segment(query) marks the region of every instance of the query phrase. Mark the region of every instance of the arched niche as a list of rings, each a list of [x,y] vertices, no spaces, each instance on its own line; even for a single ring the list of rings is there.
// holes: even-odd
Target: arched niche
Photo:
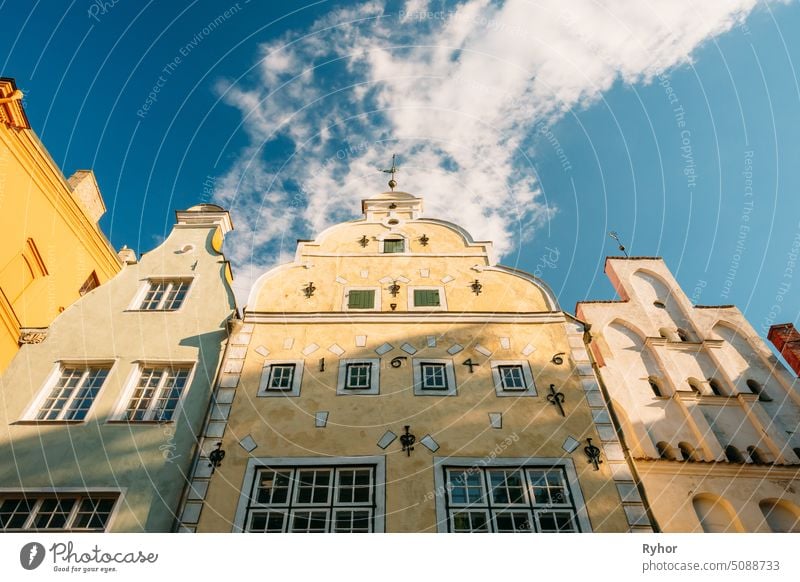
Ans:
[[[759,507],[763,515],[768,526],[772,532],[787,533],[800,533],[800,509],[794,504],[786,500],[782,500],[775,498],[770,498],[759,501]]]
[[[708,533],[716,533],[743,532],[744,530],[733,508],[729,502],[722,497],[708,493],[702,493],[695,496],[692,501],[693,507],[701,526],[703,532]]]

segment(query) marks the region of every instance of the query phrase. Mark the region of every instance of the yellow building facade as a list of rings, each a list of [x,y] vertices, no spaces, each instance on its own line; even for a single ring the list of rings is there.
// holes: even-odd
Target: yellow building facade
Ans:
[[[114,276],[122,267],[117,255],[97,225],[106,209],[92,171],[80,170],[67,180],[29,126],[21,101],[22,95],[12,79],[0,78],[0,230],[3,234],[3,244],[0,248],[0,374],[5,369],[22,344],[41,341],[47,328],[57,315],[85,293]]]
[[[650,531],[648,519],[610,422],[583,344],[583,326],[561,310],[551,290],[536,277],[493,263],[491,243],[475,241],[458,225],[422,216],[422,199],[393,190],[362,201],[363,218],[333,226],[311,241],[300,241],[294,261],[267,272],[255,283],[243,314],[230,339],[181,516],[180,531],[189,532],[459,532]]]

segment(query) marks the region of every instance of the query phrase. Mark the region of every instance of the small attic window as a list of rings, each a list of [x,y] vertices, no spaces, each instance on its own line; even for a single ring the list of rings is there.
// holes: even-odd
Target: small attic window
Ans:
[[[657,308],[661,309],[665,309],[666,307],[664,303],[660,301],[657,300],[653,302],[653,305]]]
[[[405,243],[404,239],[385,239],[383,242],[383,249],[384,253],[403,253],[405,250]]]

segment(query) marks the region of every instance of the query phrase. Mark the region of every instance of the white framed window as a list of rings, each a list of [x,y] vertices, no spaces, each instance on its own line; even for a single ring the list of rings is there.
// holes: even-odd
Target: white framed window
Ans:
[[[60,362],[46,382],[41,394],[25,415],[25,419],[44,422],[59,421],[68,421],[79,422],[85,419],[100,390],[104,384],[112,368],[112,363],[108,362],[92,363],[76,363]]]
[[[382,251],[384,254],[401,253],[406,253],[406,240],[402,237],[387,237],[382,240]]]
[[[524,532],[533,533],[590,532],[591,527],[571,459],[501,458],[488,459],[451,457],[434,459],[438,526],[440,532]]]
[[[130,309],[144,311],[174,311],[179,309],[184,303],[192,282],[191,278],[149,278],[143,290],[138,293]]]
[[[343,296],[342,311],[381,311],[381,287],[345,287]]]
[[[272,360],[270,361],[265,361],[262,369],[260,382],[258,396],[299,396],[302,380],[304,364],[303,360]]]
[[[379,374],[380,360],[377,358],[370,358],[366,359],[340,359],[337,387],[337,394],[365,394],[372,395],[379,394]]]
[[[0,531],[6,532],[23,531],[92,531],[99,532],[106,531],[119,496],[118,493],[79,493],[55,492],[43,494],[32,493],[27,492],[0,493]]]
[[[163,363],[139,362],[130,379],[122,401],[114,416],[116,421],[139,422],[172,422],[176,419],[191,382],[193,367],[192,363]]]
[[[496,360],[491,362],[491,370],[497,396],[536,396],[537,394],[530,366],[527,360]]]
[[[457,387],[454,367],[452,359],[420,358],[412,358],[414,389],[414,394],[422,396],[457,396]]]
[[[276,533],[332,533],[382,532],[384,528],[385,496],[385,459],[381,456],[368,457],[310,458],[274,458],[250,459],[245,473],[245,487],[239,501],[233,531]]]
[[[443,286],[414,286],[408,288],[407,301],[407,307],[409,311],[447,311],[447,303],[445,294],[445,290]]]

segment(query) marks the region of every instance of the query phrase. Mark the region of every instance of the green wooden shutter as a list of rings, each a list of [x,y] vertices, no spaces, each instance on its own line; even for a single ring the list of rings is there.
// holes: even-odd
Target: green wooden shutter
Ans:
[[[440,306],[439,290],[422,290],[416,289],[414,292],[414,306]]]
[[[352,290],[349,292],[348,303],[348,308],[353,309],[370,309],[374,308],[374,290]]]

